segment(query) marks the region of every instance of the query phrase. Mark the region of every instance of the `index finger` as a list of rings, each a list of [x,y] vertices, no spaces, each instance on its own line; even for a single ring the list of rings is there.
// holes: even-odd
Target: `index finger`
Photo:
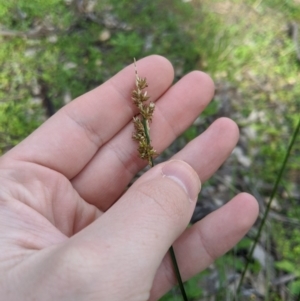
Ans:
[[[57,171],[63,174],[70,179],[77,175],[91,159],[101,146],[108,141],[126,125],[137,112],[131,100],[131,93],[134,88],[135,82],[135,73],[133,65],[129,65],[109,80],[102,85],[78,98],[60,110],[39,128],[23,141],[4,156],[13,159],[36,163]],[[138,71],[141,77],[146,77],[151,84],[148,89],[152,101],[157,100],[169,87],[173,80],[173,68],[169,61],[160,56],[154,55],[145,58],[137,62]]]

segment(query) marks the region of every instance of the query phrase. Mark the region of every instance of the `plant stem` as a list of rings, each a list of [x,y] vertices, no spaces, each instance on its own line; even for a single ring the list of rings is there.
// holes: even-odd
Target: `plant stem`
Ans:
[[[184,301],[188,301],[188,298],[186,294],[183,282],[181,276],[180,271],[178,265],[173,247],[171,246],[169,250],[170,255],[174,270],[179,286],[182,296]],[[148,120],[142,118],[142,123],[145,131],[147,142],[150,145],[151,142],[150,139],[149,127]],[[151,159],[151,166],[152,168],[154,166],[154,162],[152,157]]]
[[[275,182],[270,198],[265,211],[257,234],[248,256],[247,257],[247,261],[244,269],[241,276],[237,290],[238,295],[239,294],[241,287],[243,281],[249,265],[250,260],[252,257],[255,248],[257,244],[261,234],[267,218],[269,211],[271,207],[271,204],[277,191],[280,182],[284,171],[291,152],[291,150],[295,142],[295,141],[300,129],[300,119],[299,117],[298,123],[296,127],[286,153],[282,164],[278,175]]]
[[[187,297],[180,273],[180,271],[177,262],[174,250],[175,249],[171,246],[169,250],[170,255],[174,269],[175,274],[178,281],[178,282],[182,296],[184,301],[188,301],[188,297]]]
[[[145,118],[142,118],[142,122],[146,136],[146,139],[149,146],[151,143],[149,129],[148,119],[147,121]],[[152,157],[151,158],[151,167],[155,166],[154,165],[154,161]]]

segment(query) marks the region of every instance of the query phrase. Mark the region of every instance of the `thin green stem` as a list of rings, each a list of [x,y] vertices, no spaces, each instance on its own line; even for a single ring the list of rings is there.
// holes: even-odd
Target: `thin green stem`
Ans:
[[[144,118],[142,118],[142,122],[146,136],[146,139],[149,146],[151,143],[149,130],[149,126],[148,121]],[[151,158],[151,167],[155,166],[154,165],[154,161],[152,157]]]
[[[184,301],[188,301],[188,298],[186,294],[183,282],[181,276],[179,268],[177,262],[174,250],[175,249],[171,246],[169,250],[170,255],[174,269],[175,274],[178,281],[178,282],[182,296]]]
[[[259,240],[261,233],[266,221],[269,212],[271,207],[271,204],[277,191],[280,182],[284,171],[291,152],[293,146],[300,129],[300,119],[299,117],[298,123],[296,127],[286,153],[282,164],[278,175],[275,182],[270,198],[263,216],[263,218],[260,224],[258,232],[255,238],[248,256],[247,255],[247,259],[246,264],[241,276],[237,290],[237,293],[239,293],[241,288],[241,286],[248,268],[250,260],[252,257],[255,248]]]
[[[171,246],[169,250],[170,255],[174,270],[179,286],[182,296],[184,301],[188,301],[188,298],[186,294],[183,282],[181,276],[180,271],[178,265],[173,247]],[[142,118],[142,123],[145,131],[147,142],[150,146],[151,140],[150,142],[150,137],[148,121],[146,119]],[[151,159],[151,167],[155,166],[154,165],[154,162],[152,157]]]

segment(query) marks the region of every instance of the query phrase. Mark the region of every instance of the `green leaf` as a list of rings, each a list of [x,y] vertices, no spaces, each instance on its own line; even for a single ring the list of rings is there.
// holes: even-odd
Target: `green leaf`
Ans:
[[[297,265],[287,260],[283,260],[281,261],[275,262],[275,267],[278,269],[286,272],[295,274],[300,276],[300,272],[297,268]]]
[[[289,286],[290,289],[292,294],[296,296],[299,296],[300,294],[300,280],[296,280],[298,281],[293,281]]]

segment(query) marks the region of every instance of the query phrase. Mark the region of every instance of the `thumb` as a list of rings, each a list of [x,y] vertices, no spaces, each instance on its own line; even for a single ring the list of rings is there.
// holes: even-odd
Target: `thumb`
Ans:
[[[185,162],[176,160],[167,162],[156,166],[139,178],[117,202],[95,222],[73,237],[81,245],[89,245],[93,242],[93,250],[97,250],[94,259],[93,266],[97,272],[96,276],[102,283],[106,283],[101,294],[105,291],[110,295],[110,300],[118,299],[129,300],[147,300],[155,274],[165,254],[173,243],[185,229],[192,215],[200,188],[200,181],[196,172]],[[101,290],[99,283],[97,281],[97,289]],[[111,292],[109,292],[111,284],[114,284]],[[105,277],[99,275],[105,271]],[[91,258],[90,253],[87,257]]]

